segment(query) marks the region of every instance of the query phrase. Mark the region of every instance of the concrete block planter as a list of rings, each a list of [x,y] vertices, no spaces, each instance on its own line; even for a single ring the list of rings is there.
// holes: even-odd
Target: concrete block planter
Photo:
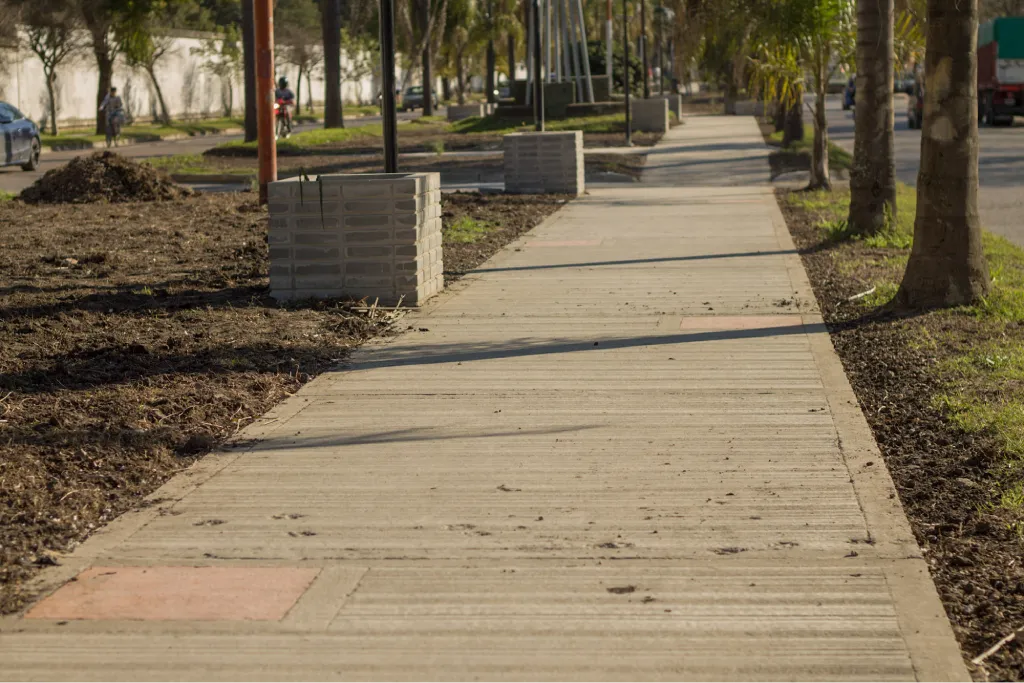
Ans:
[[[631,101],[632,128],[637,131],[645,132],[666,133],[669,129],[669,102],[663,98],[656,99],[636,100]]]
[[[488,105],[480,103],[475,104],[459,105],[449,105],[447,108],[447,121],[454,122],[473,117],[483,117],[489,113],[487,110]]]
[[[559,193],[578,195],[584,193],[584,171],[583,138],[581,130],[560,132],[534,132],[509,134],[503,137],[505,191],[511,193]]]
[[[682,111],[681,110],[681,95],[675,94],[666,94],[664,95],[655,95],[650,99],[663,99],[667,101],[669,106],[669,111],[674,114],[675,114],[676,120],[681,120]]]
[[[394,174],[330,174],[308,179],[295,178],[271,183],[268,189],[270,277],[271,296],[279,300],[346,297],[376,301],[381,305],[419,305],[443,289],[440,182],[439,173],[398,173]]]

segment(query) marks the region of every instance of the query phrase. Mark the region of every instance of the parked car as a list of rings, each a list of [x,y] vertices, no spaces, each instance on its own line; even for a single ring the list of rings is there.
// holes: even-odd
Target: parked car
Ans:
[[[855,106],[856,84],[856,78],[851,75],[843,92],[843,99],[842,110],[849,110]]]
[[[402,111],[408,111],[423,108],[424,103],[423,86],[412,86],[407,88],[402,98],[401,107]],[[437,95],[432,92],[432,104],[435,109],[438,105]]]
[[[908,128],[913,129],[917,129],[921,128],[923,119],[924,93],[924,87],[922,83],[915,82],[912,87],[912,92],[910,93],[907,114]]]
[[[0,101],[0,131],[4,141],[3,155],[0,159],[0,166],[20,165],[25,171],[33,171],[38,167],[41,149],[41,142],[39,130],[35,123],[28,119],[14,106]]]

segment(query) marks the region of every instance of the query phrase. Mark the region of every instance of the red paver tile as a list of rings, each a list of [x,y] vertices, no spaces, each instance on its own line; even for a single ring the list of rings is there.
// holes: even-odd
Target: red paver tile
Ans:
[[[705,316],[688,316],[683,318],[680,325],[680,329],[686,331],[719,331],[744,330],[798,326],[802,324],[802,318],[798,315],[729,316],[720,316],[709,315]]]
[[[145,567],[92,567],[39,603],[27,613],[26,618],[75,620],[280,620],[319,574],[319,568],[149,566]]]

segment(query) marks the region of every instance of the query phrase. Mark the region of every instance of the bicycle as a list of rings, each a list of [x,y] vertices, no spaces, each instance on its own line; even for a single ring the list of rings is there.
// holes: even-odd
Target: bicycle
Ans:
[[[123,112],[119,110],[111,113],[107,118],[106,133],[106,147],[110,148],[112,144],[115,147],[119,146],[121,135],[121,130],[124,118]]]

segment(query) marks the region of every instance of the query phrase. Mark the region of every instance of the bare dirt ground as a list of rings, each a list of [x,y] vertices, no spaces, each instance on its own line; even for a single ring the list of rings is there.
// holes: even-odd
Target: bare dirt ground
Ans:
[[[24,581],[105,523],[134,506],[174,474],[226,440],[312,378],[333,367],[363,341],[396,328],[390,315],[340,300],[278,305],[268,296],[266,214],[251,194],[217,194],[151,202],[27,205],[19,201],[0,201],[0,384],[0,613],[15,611],[25,604]],[[455,278],[556,210],[565,198],[493,195],[445,195],[445,223],[469,216],[484,228],[474,241],[451,242],[445,234],[445,260]]]
[[[1008,325],[958,311],[935,311],[912,317],[877,316],[848,299],[864,291],[868,282],[900,276],[902,265],[892,262],[893,250],[876,249],[857,241],[831,242],[815,224],[815,216],[780,202],[838,352],[889,469],[967,661],[983,653],[1024,624],[1024,556],[1019,507],[1005,496],[1019,485],[1020,469],[992,433],[965,431],[949,419],[936,400],[950,389],[949,362],[988,344],[1009,349],[1024,342],[1024,328],[1014,322]],[[1008,642],[979,666],[970,666],[977,680],[1021,680],[1024,676],[1024,646],[1018,638]]]

